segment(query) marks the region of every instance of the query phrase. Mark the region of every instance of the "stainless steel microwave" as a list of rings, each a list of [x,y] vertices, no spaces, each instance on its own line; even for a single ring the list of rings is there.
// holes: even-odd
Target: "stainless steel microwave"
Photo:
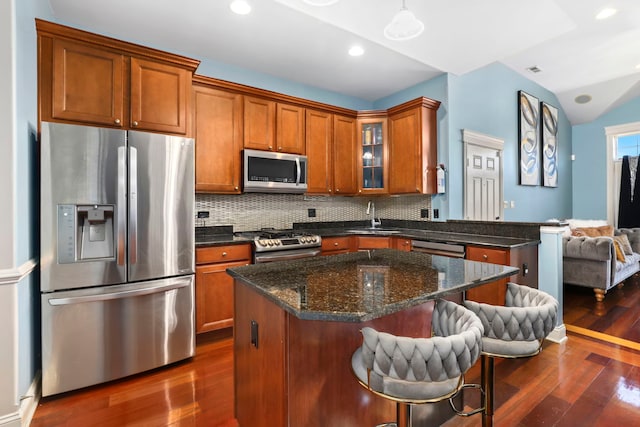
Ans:
[[[244,192],[262,192],[285,193],[303,193],[307,191],[307,157],[303,155],[244,149],[243,152],[243,184]]]

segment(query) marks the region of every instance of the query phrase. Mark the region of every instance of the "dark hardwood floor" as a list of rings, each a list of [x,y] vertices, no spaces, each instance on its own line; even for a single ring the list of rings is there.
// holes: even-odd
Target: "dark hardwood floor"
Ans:
[[[569,330],[567,342],[561,344],[546,342],[542,353],[529,359],[499,360],[496,365],[496,399],[495,426],[625,426],[640,425],[640,350],[625,345],[638,342],[640,285],[630,282],[619,294],[611,290],[604,302],[604,314],[596,307],[592,291],[570,290],[565,295],[565,322],[579,325],[579,333]],[[233,418],[233,360],[231,335],[229,330],[198,337],[197,355],[191,360],[122,380],[41,400],[31,425],[35,427],[74,426],[192,426],[234,427],[238,425]],[[446,423],[446,427],[482,425],[480,416],[467,418],[455,417]],[[479,382],[479,367],[475,366],[467,375],[467,382]],[[478,405],[479,397],[466,397],[467,409]],[[624,340],[620,343],[615,341],[616,336]],[[587,328],[595,328],[595,335]]]

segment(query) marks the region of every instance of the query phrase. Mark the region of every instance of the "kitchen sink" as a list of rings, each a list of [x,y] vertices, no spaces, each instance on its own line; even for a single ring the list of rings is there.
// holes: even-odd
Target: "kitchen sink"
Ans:
[[[376,235],[388,235],[400,233],[400,230],[393,230],[381,228],[373,228],[370,227],[366,228],[362,228],[345,230],[349,233],[357,234]]]

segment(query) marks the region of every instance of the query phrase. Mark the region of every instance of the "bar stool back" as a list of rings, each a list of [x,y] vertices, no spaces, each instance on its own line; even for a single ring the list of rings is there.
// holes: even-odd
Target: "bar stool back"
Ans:
[[[528,357],[536,355],[541,351],[543,341],[555,327],[558,308],[558,301],[548,294],[540,290],[508,282],[507,287],[505,306],[497,306],[465,300],[464,305],[478,316],[483,324],[484,334],[482,340],[481,373],[482,388],[484,392],[484,410],[482,426],[488,427],[493,425],[494,390],[494,357],[515,358]]]
[[[397,402],[397,422],[384,425],[411,426],[410,405],[437,402],[447,399],[456,394],[464,384],[464,373],[473,366],[480,356],[483,327],[478,317],[462,306],[446,300],[437,300],[435,304],[432,319],[433,336],[429,338],[417,338],[401,337],[378,331],[369,327],[362,328],[363,344],[352,355],[352,369],[360,384],[375,394]]]

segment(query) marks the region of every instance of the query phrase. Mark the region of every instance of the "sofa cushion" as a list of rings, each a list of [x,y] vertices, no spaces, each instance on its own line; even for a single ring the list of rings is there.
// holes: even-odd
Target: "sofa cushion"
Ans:
[[[580,227],[572,229],[572,236],[578,236],[595,237],[604,236],[613,237],[614,233],[613,227],[609,225],[603,225],[605,226],[593,227]]]
[[[624,262],[625,260],[625,254],[619,242],[614,240],[614,247],[616,256],[616,260],[620,262]]]
[[[619,234],[621,235],[614,236],[613,239],[619,244],[625,255],[631,255],[633,252],[630,242],[626,234]]]

